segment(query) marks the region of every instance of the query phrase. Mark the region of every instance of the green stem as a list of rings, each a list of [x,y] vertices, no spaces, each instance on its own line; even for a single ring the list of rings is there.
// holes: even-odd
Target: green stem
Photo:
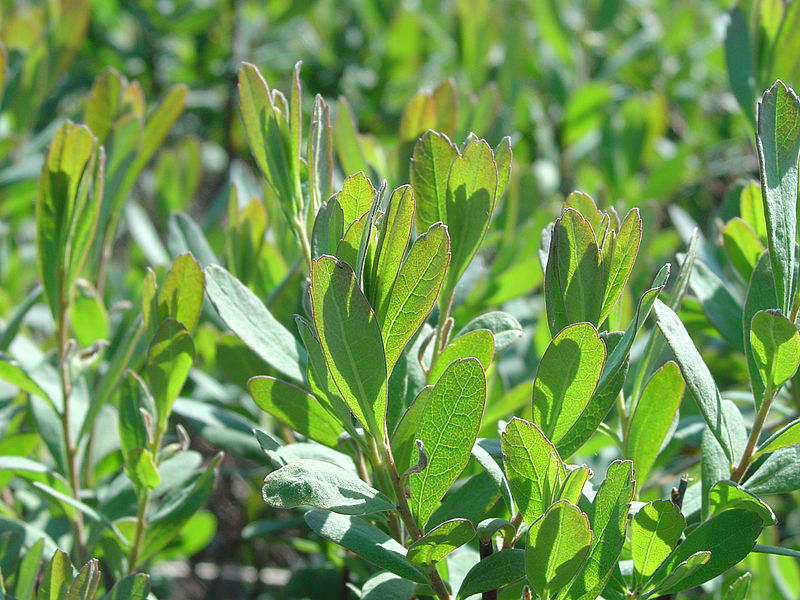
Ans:
[[[312,263],[312,255],[311,248],[305,226],[300,219],[292,219],[292,225],[300,244],[302,252],[310,272]]]
[[[742,479],[750,463],[751,457],[758,441],[765,421],[772,403],[777,392],[777,389],[772,390],[768,389],[765,392],[762,404],[757,414],[752,428],[743,454],[738,466],[733,471],[731,475],[731,481],[738,484]]]
[[[128,562],[128,573],[133,574],[137,565],[138,557],[144,537],[146,526],[146,512],[148,505],[151,491],[147,490],[143,495],[139,497],[136,525],[134,537],[130,550]]]
[[[398,473],[387,436],[385,434],[382,445],[383,462],[396,497],[398,511],[403,522],[413,541],[419,540],[422,536],[422,532],[418,526],[412,514],[406,497],[405,490]],[[440,600],[450,600],[450,594],[434,565],[428,564],[426,569],[433,589]]]
[[[68,302],[62,293],[58,303],[57,333],[58,339],[58,367],[63,403],[63,409],[61,415],[61,421],[65,444],[66,464],[67,474],[73,496],[76,500],[80,500],[80,486],[79,475],[76,460],[76,449],[72,436],[70,425],[70,403],[69,399],[71,391],[67,361],[68,337],[68,327],[67,318]],[[83,564],[85,556],[82,513],[76,510],[74,514],[73,526],[75,537],[75,556],[77,564]],[[59,274],[59,290],[62,286],[62,274]]]

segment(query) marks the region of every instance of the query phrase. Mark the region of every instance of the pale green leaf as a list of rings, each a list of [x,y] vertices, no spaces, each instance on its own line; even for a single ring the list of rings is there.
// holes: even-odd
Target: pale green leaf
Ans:
[[[475,535],[475,529],[470,521],[463,519],[454,519],[445,522],[432,529],[420,538],[412,543],[408,548],[407,558],[411,563],[423,566],[437,563],[454,550],[470,541]]]
[[[771,391],[776,389],[794,375],[800,362],[800,336],[795,325],[791,322],[778,311],[774,310],[767,310],[756,313],[752,320],[750,335],[750,344],[759,373],[767,389]]]

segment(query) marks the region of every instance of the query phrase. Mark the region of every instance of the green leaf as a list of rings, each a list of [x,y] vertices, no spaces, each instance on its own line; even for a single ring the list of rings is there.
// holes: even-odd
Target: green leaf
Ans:
[[[407,600],[413,596],[414,588],[413,582],[388,572],[381,572],[368,579],[364,584],[361,591],[361,600]]]
[[[620,227],[618,232],[612,229],[607,232],[603,245],[602,268],[604,283],[603,288],[603,299],[600,320],[602,322],[616,303],[631,272],[639,249],[642,232],[642,222],[637,208],[633,208],[627,214]]]
[[[287,509],[303,506],[309,506],[347,515],[362,515],[385,511],[395,510],[395,506],[389,498],[364,482],[353,474],[327,462],[310,459],[302,459],[285,466],[267,475],[262,488],[262,497],[269,506]]]
[[[800,101],[793,90],[779,80],[761,97],[758,107],[756,144],[759,158],[762,194],[768,234],[767,238],[779,307],[785,314],[789,314],[794,296],[794,265],[797,259],[795,244],[797,234],[796,211],[798,184],[798,161],[800,157]]]
[[[800,443],[800,419],[797,419],[780,430],[773,435],[757,449],[750,459],[754,460],[764,454],[772,452],[795,444]]]
[[[435,222],[447,222],[446,204],[447,184],[449,171],[452,163],[458,156],[458,151],[446,135],[432,131],[427,131],[417,142],[414,148],[410,164],[410,180],[416,201],[416,224],[418,230],[428,230]]]
[[[792,445],[772,452],[745,480],[744,486],[747,490],[760,496],[772,494],[785,493],[797,490],[800,486],[800,446]]]
[[[744,342],[740,325],[742,314],[742,308],[723,282],[701,259],[697,258],[690,275],[690,285],[695,295],[700,302],[704,313],[709,321],[721,335],[723,339],[735,349],[741,351],[744,347]]]
[[[734,460],[734,447],[729,429],[721,408],[721,396],[712,375],[693,343],[685,327],[676,314],[667,306],[657,299],[654,306],[657,323],[680,367],[687,385],[706,423],[723,450],[730,463]]]
[[[555,446],[551,443],[536,425],[515,417],[510,421],[501,435],[501,442],[505,471],[512,494],[520,512],[527,523],[533,523],[550,505],[559,487],[559,474],[564,472],[564,468]]]
[[[365,214],[372,206],[376,193],[375,189],[363,171],[360,171],[346,178],[343,183],[341,191],[337,195],[337,201],[343,212],[343,221],[345,228]]]
[[[146,600],[149,594],[150,588],[148,576],[143,574],[133,574],[125,577],[117,582],[112,589],[101,598],[101,600]]]
[[[146,447],[148,443],[148,431],[145,425],[141,411],[147,409],[145,402],[149,399],[149,404],[153,405],[148,412],[154,412],[154,407],[152,397],[146,397],[149,393],[143,381],[130,370],[121,385],[119,407],[118,430],[120,445],[124,455],[134,447]]]
[[[494,553],[474,565],[467,574],[462,582],[457,598],[463,600],[471,596],[488,591],[498,589],[516,582],[525,577],[525,550],[510,549]]]
[[[481,329],[487,329],[493,334],[494,340],[494,347],[495,353],[499,353],[523,335],[522,327],[517,319],[508,313],[500,311],[490,311],[472,319],[459,331],[456,337],[461,336],[469,332]]]
[[[345,223],[342,209],[338,202],[337,197],[334,196],[323,202],[316,214],[311,236],[312,258],[318,258],[324,254],[335,255],[338,244],[344,234]]]
[[[448,520],[456,518],[466,518],[474,524],[480,522],[496,503],[500,497],[496,484],[491,475],[485,472],[481,472],[469,477],[462,483],[450,490],[437,510],[433,513],[428,522],[428,526],[432,528]]]
[[[251,151],[259,168],[282,202],[281,207],[290,219],[294,213],[285,206],[284,202],[290,202],[294,199],[292,183],[289,178],[291,173],[288,152],[288,131],[282,131],[280,120],[285,120],[288,116],[281,116],[280,109],[274,106],[269,88],[257,68],[250,63],[242,63],[238,76],[238,92],[240,104],[240,113]]]
[[[576,506],[562,499],[552,505],[541,517],[530,525],[527,536],[526,561],[526,572],[532,588],[543,600],[554,598],[568,585],[577,574],[589,551],[593,536],[587,516]]]
[[[745,600],[749,590],[752,576],[748,571],[738,578],[730,585],[723,598],[723,600]]]
[[[588,322],[599,325],[604,293],[600,251],[590,224],[582,215],[572,208],[566,208],[556,221],[551,236],[545,276],[544,288],[547,317],[551,334],[554,335],[570,324],[582,322]]]
[[[606,349],[595,328],[591,323],[579,323],[565,328],[556,335],[550,343],[539,364],[533,386],[532,403],[532,421],[538,424],[542,431],[556,445],[580,417],[592,397],[597,385],[606,356]]]
[[[189,333],[193,331],[201,312],[204,292],[204,279],[203,272],[199,264],[189,252],[179,256],[175,259],[163,283],[159,288],[157,301],[159,322],[166,318],[173,318],[184,326]]]
[[[355,119],[352,109],[346,99],[340,95],[337,102],[333,129],[336,133],[334,140],[336,152],[344,174],[354,174],[360,171],[365,173],[370,172],[362,145],[360,141]]]
[[[56,132],[46,154],[39,179],[35,203],[37,260],[39,275],[51,311],[55,316],[61,300],[68,298],[67,294],[88,250],[97,217],[99,194],[94,192],[91,201],[88,197],[96,159],[96,140],[87,127],[75,125],[68,120]]]
[[[304,436],[330,447],[337,447],[338,437],[343,428],[342,424],[324,408],[316,398],[298,387],[274,378],[265,376],[258,376],[248,380],[248,388],[253,399],[259,407]]]
[[[310,292],[314,322],[324,356],[333,379],[342,397],[354,415],[374,437],[382,439],[384,434],[387,397],[387,370],[379,326],[374,314],[366,299],[356,283],[354,273],[348,265],[326,255],[313,261]]]
[[[454,519],[445,522],[432,529],[420,538],[412,543],[408,548],[407,558],[409,562],[422,566],[437,563],[451,552],[469,542],[475,535],[475,529],[470,521],[463,519]]]
[[[370,289],[368,296],[371,304],[377,313],[381,314],[381,306],[387,301],[398,274],[411,234],[415,203],[411,187],[406,185],[398,188],[391,195],[386,212],[380,220],[378,234],[378,239],[373,261],[372,274],[367,279]]]
[[[765,525],[773,525],[777,522],[775,515],[770,507],[756,496],[742,487],[731,481],[723,480],[714,484],[709,493],[709,510],[711,514],[718,514],[726,510],[740,508],[758,513],[762,518]]]
[[[707,551],[700,551],[691,555],[684,561],[678,564],[654,587],[650,590],[649,595],[654,595],[667,588],[679,585],[685,579],[692,575],[708,562],[712,554]]]
[[[190,252],[204,269],[212,265],[216,265],[220,263],[210,246],[201,228],[186,213],[175,211],[170,214],[168,221],[168,245],[170,252],[174,255]]]
[[[33,595],[34,588],[39,572],[39,567],[45,541],[45,538],[39,538],[31,544],[26,553],[22,556],[18,567],[14,590],[14,597],[20,600],[29,600]]]
[[[759,409],[764,398],[765,384],[760,374],[758,364],[754,355],[750,341],[752,333],[752,318],[761,310],[773,309],[777,304],[777,300],[769,255],[765,250],[757,262],[750,279],[746,296],[743,314],[743,323],[744,339],[749,342],[745,345],[745,354],[747,361],[750,385],[753,395],[756,409]]]
[[[73,581],[66,596],[66,600],[83,600],[93,597],[99,584],[100,578],[100,573],[97,559],[92,558],[81,569]]]
[[[322,510],[311,510],[305,514],[305,519],[310,528],[321,536],[336,543],[353,552],[368,562],[409,580],[419,583],[428,583],[428,578],[424,572],[407,561],[405,548],[378,528],[356,517],[337,514]]]
[[[317,94],[314,101],[311,124],[307,148],[308,152],[307,160],[309,180],[309,195],[311,199],[312,215],[316,212],[321,205],[331,194],[333,167],[332,138],[329,109],[321,95]]]
[[[310,323],[297,314],[295,318],[301,338],[307,350],[308,358],[307,376],[311,389],[314,393],[316,400],[348,430],[352,435],[354,431],[352,424],[350,409],[341,397],[329,370],[319,341]]]
[[[450,243],[446,227],[440,224],[435,224],[414,242],[378,315],[386,351],[386,367],[390,373],[404,347],[424,321],[436,301],[450,261]]]
[[[516,529],[512,523],[505,519],[499,518],[488,518],[480,522],[476,528],[478,536],[483,543],[489,543],[498,533],[502,534],[504,538],[511,539],[516,535]]]
[[[676,546],[686,526],[685,520],[678,507],[670,501],[658,500],[646,504],[639,510],[633,518],[631,525],[631,550],[633,561],[635,581],[640,583],[647,580],[672,551]]]
[[[644,387],[631,419],[626,439],[625,456],[633,460],[639,481],[647,481],[647,476],[666,438],[684,393],[685,383],[676,363],[669,361],[651,376]]]
[[[711,553],[709,560],[692,574],[669,587],[660,588],[662,593],[673,593],[697,586],[719,575],[745,558],[753,548],[756,540],[762,531],[763,523],[761,516],[753,511],[738,509],[731,509],[714,516],[702,523],[688,535],[685,539],[656,570],[652,577],[652,582],[658,582],[697,552],[707,551]]]
[[[306,355],[294,336],[273,317],[257,296],[223,268],[213,264],[206,269],[207,294],[222,319],[241,340],[262,359],[281,373],[298,382],[302,382]]]
[[[624,544],[629,508],[635,492],[635,483],[633,479],[633,464],[629,461],[614,461],[609,467],[605,480],[595,495],[590,514],[592,538],[588,555],[578,574],[573,580],[568,592],[560,597],[578,600],[594,600],[602,593],[616,565]]]
[[[44,390],[34,380],[21,365],[9,357],[0,355],[0,378],[23,391],[27,393],[37,395],[47,400],[52,406],[52,401]]]
[[[508,482],[501,466],[485,447],[481,444],[489,441],[494,442],[498,440],[479,440],[473,447],[471,452],[476,461],[480,464],[488,475],[490,475],[505,502],[510,514],[514,514],[514,507],[511,490]]]
[[[452,291],[477,250],[488,228],[495,204],[498,181],[497,169],[491,149],[485,141],[477,140],[468,145],[461,156],[455,158],[450,167],[445,201],[446,221],[451,240],[451,265],[448,275],[447,289]]]
[[[765,249],[749,224],[740,218],[736,217],[727,222],[722,232],[724,246],[731,263],[742,277],[744,281],[749,282],[753,269]]]
[[[402,474],[411,466],[411,459],[414,447],[414,442],[421,417],[429,396],[434,386],[426,386],[416,396],[401,418],[391,438],[391,446],[393,455],[398,472]]]
[[[410,507],[422,529],[438,503],[466,466],[476,439],[486,399],[486,381],[483,369],[475,358],[468,358],[450,364],[431,391],[423,409],[416,435],[423,443],[428,457],[427,467],[420,473],[409,475]],[[412,457],[412,464],[417,461]]]
[[[152,453],[147,449],[140,447],[133,447],[125,454],[125,472],[137,490],[151,490],[156,488],[160,482],[160,476]]]
[[[65,598],[72,580],[72,566],[69,557],[64,552],[57,550],[53,556],[46,569],[37,594],[37,600],[60,600]]]
[[[492,333],[486,329],[472,331],[451,341],[432,364],[428,377],[429,383],[435,383],[449,364],[455,360],[472,357],[477,358],[485,370],[489,368],[494,352],[494,339]]]
[[[213,458],[202,474],[183,490],[178,498],[164,506],[148,523],[139,557],[139,562],[143,563],[161,549],[180,532],[189,521],[205,504],[212,492],[215,478],[216,468],[222,458],[221,452]]]
[[[149,346],[146,364],[147,380],[157,408],[157,417],[162,429],[166,426],[173,402],[177,397],[181,390],[194,360],[194,347],[191,337],[183,325],[173,319],[166,319],[159,326]]]
[[[753,106],[755,99],[755,77],[753,67],[753,56],[748,25],[742,10],[739,5],[733,5],[729,10],[724,42],[725,57],[729,82],[734,96],[753,127],[756,125],[753,113]]]
[[[565,499],[572,503],[577,505],[582,495],[584,486],[591,476],[591,470],[585,465],[573,468],[567,471],[567,475],[562,485],[557,499]]]
[[[775,390],[794,375],[800,362],[800,336],[794,324],[776,310],[759,311],[753,318],[750,334],[750,344],[759,373],[767,389],[771,391]]]

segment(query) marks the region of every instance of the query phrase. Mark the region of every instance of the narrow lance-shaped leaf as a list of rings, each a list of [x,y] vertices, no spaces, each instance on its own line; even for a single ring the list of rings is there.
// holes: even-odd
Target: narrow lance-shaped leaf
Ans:
[[[654,309],[658,325],[680,366],[687,385],[712,433],[719,443],[731,463],[734,459],[734,454],[732,438],[722,411],[720,393],[707,366],[700,356],[683,324],[672,310],[660,301],[656,299]]]
[[[71,283],[67,278],[70,268],[71,234],[87,205],[87,196],[95,154],[96,141],[86,126],[77,126],[68,121],[58,129],[44,159],[37,189],[36,202],[36,243],[39,274],[51,311],[55,314]]]
[[[207,294],[222,319],[245,344],[266,362],[285,375],[298,382],[303,381],[303,364],[306,360],[306,354],[300,346],[294,336],[277,321],[254,293],[224,269],[215,264],[206,269]]]
[[[312,267],[310,295],[313,309],[313,319],[324,355],[332,377],[343,399],[355,416],[373,436],[382,440],[385,426],[387,375],[386,363],[379,326],[374,314],[365,297],[357,285],[353,271],[348,265],[329,256],[323,256],[314,261]]]
[[[765,384],[760,374],[750,341],[751,335],[752,319],[759,311],[773,309],[777,306],[777,299],[769,254],[768,250],[764,251],[756,263],[750,278],[743,311],[743,327],[744,339],[748,342],[744,345],[750,384],[756,408],[759,408],[764,398]]]
[[[401,268],[385,302],[379,309],[378,321],[381,325],[386,355],[387,370],[390,372],[406,344],[422,324],[435,303],[450,260],[448,229],[441,224],[435,224],[415,241]]]
[[[759,447],[757,451],[753,454],[752,459],[754,460],[760,455],[772,452],[796,444],[800,443],[800,420],[795,420],[777,432]]]
[[[334,542],[353,552],[368,562],[407,579],[420,583],[428,583],[428,578],[422,570],[408,562],[406,558],[406,549],[399,543],[378,528],[357,517],[341,515],[322,510],[313,510],[305,513],[305,519],[311,529],[321,536]]]
[[[311,200],[311,215],[315,214],[321,205],[330,196],[331,192],[333,166],[332,139],[329,108],[319,94],[315,98],[312,114],[311,127],[309,134],[308,153],[307,161],[309,174],[309,193]]]
[[[72,566],[69,558],[64,552],[57,550],[47,566],[37,594],[37,600],[58,600],[66,597],[70,585],[72,581]]]
[[[411,509],[419,524],[423,527],[438,503],[466,466],[478,432],[486,398],[486,381],[483,369],[476,359],[471,358],[452,363],[441,376],[427,398],[415,436],[422,441],[428,458],[427,467],[420,473],[410,474],[409,479]]]
[[[267,412],[299,433],[322,444],[332,447],[337,445],[339,435],[343,428],[336,418],[326,411],[316,398],[298,387],[274,378],[265,376],[258,376],[248,380],[248,388],[256,404],[263,410]]]
[[[368,295],[371,304],[378,314],[390,294],[400,268],[411,233],[415,204],[414,199],[410,186],[402,186],[392,192],[387,209],[380,222],[378,233],[378,240],[372,267],[372,272],[365,282],[370,288]]]
[[[526,570],[529,582],[540,598],[548,600],[557,596],[558,592],[564,589],[577,574],[589,551],[593,536],[587,516],[576,506],[563,500],[555,503],[546,511],[544,515],[530,525],[527,536],[526,561]]]
[[[797,260],[796,247],[797,226],[796,219],[796,210],[798,186],[798,161],[800,157],[800,101],[794,91],[778,80],[762,97],[758,105],[758,123],[756,141],[760,165],[762,195],[767,226],[769,251],[779,306],[785,315],[789,313],[794,298],[795,286],[793,269]]]

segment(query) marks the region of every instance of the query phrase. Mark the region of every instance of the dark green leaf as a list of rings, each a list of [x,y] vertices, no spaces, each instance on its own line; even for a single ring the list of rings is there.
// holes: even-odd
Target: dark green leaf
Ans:
[[[420,583],[427,583],[428,579],[424,572],[407,561],[405,548],[378,528],[356,517],[337,514],[322,510],[312,510],[305,514],[305,519],[311,529],[321,536],[334,542],[353,552],[368,562],[402,577]]]
[[[796,241],[797,232],[796,213],[798,186],[798,160],[800,156],[800,101],[793,90],[779,80],[763,95],[758,105],[758,122],[756,142],[759,157],[762,193],[767,226],[769,251],[779,308],[788,315],[794,298],[795,287],[793,269],[797,260]]]
[[[432,529],[420,538],[412,543],[408,548],[407,558],[409,562],[422,566],[429,564],[434,564],[438,562],[454,550],[470,541],[475,535],[475,529],[470,521],[463,519],[454,519],[445,522]]]
[[[510,549],[495,553],[476,563],[466,575],[459,590],[457,598],[461,600],[480,593],[501,588],[507,585],[517,582],[525,576],[525,550]]]
[[[384,434],[387,396],[387,374],[386,363],[379,326],[374,314],[365,297],[357,285],[353,271],[348,265],[327,255],[313,261],[310,293],[313,309],[314,323],[327,364],[333,379],[342,397],[354,415],[370,433],[381,440]]]
[[[469,358],[451,363],[431,391],[424,406],[415,437],[423,442],[428,459],[427,467],[420,473],[410,474],[409,479],[411,509],[419,524],[423,527],[441,499],[466,466],[478,432],[486,398],[486,381],[483,369],[477,359]]]

